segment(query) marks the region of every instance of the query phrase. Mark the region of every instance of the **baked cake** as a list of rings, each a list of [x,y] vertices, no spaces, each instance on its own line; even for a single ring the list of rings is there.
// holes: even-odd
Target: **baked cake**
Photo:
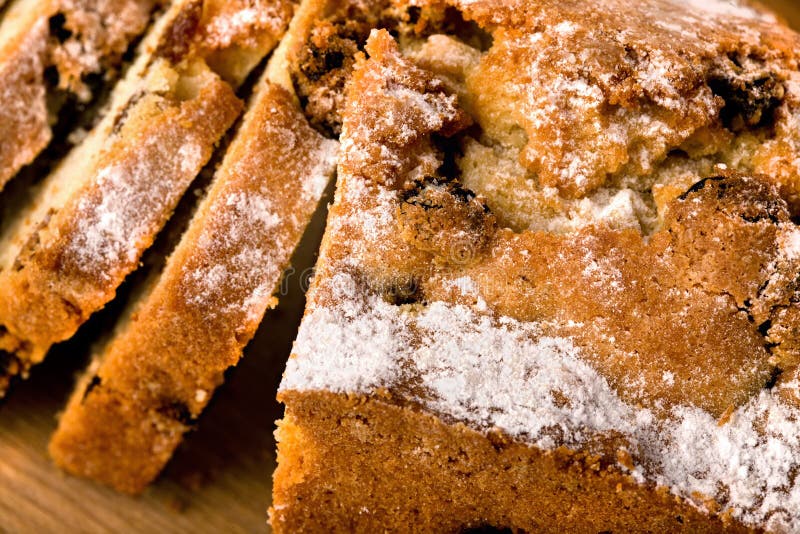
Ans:
[[[52,344],[69,338],[90,315],[111,300],[123,279],[138,266],[140,257],[169,218],[178,201],[211,156],[215,146],[238,116],[243,105],[233,92],[251,70],[274,48],[287,26],[294,8],[291,0],[251,4],[247,1],[184,0],[175,2],[150,33],[136,61],[113,94],[111,108],[100,123],[45,180],[32,202],[15,215],[0,237],[0,390],[4,390],[9,377],[25,373],[31,365],[40,361]]]
[[[0,142],[0,190],[25,165],[29,163],[45,148],[52,138],[51,125],[58,120],[59,111],[69,102],[84,105],[91,100],[97,91],[92,86],[104,78],[112,79],[124,53],[146,28],[154,10],[164,2],[160,0],[16,0],[3,11],[0,27],[0,94],[3,104],[0,108],[0,120],[4,134]]]
[[[304,318],[278,394],[287,409],[278,429],[278,458],[270,520],[275,531],[455,531],[488,528],[538,532],[800,531],[800,254],[798,158],[800,151],[800,38],[758,7],[723,1],[452,0],[408,5],[341,4],[317,21],[306,46],[309,58],[320,58],[307,87],[342,120],[336,192]],[[365,47],[352,21],[368,19],[381,12]],[[342,50],[319,45],[339,42],[354,49],[355,69]]]
[[[283,272],[335,170],[338,145],[309,126],[290,89],[273,82],[267,73],[257,86],[250,107],[216,175],[208,193],[153,288],[138,300],[130,319],[120,327],[73,394],[49,447],[57,464],[69,472],[103,482],[124,492],[139,493],[156,476],[209,400],[227,368],[236,364],[246,343],[252,338],[267,308],[277,304],[276,293]]]

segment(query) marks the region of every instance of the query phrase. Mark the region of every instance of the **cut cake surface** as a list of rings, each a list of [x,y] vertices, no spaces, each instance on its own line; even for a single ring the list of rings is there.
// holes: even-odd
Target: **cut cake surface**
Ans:
[[[157,280],[132,306],[131,318],[122,323],[76,388],[49,446],[56,463],[68,472],[93,479],[125,492],[140,493],[162,469],[185,433],[194,424],[228,368],[236,364],[267,310],[276,305],[281,276],[334,173],[339,144],[310,127],[289,84],[283,85],[290,37],[270,60],[268,68],[254,88],[249,107],[215,175],[208,192]]]
[[[70,338],[89,316],[110,301],[126,276],[137,268],[141,255],[150,245],[199,171],[209,160],[216,145],[243,109],[234,91],[246,74],[274,47],[287,26],[293,10],[291,1],[262,4],[244,20],[238,15],[248,2],[180,1],[164,14],[142,45],[137,60],[112,95],[111,107],[102,120],[41,184],[31,203],[19,212],[0,236],[0,349],[3,355],[2,382],[40,362],[52,344]]]
[[[98,355],[97,362],[75,390],[51,442],[50,451],[56,462],[68,472],[95,479],[127,492],[140,492],[156,476],[223,380],[223,371],[236,364],[244,347],[252,337],[267,308],[275,305],[280,278],[334,170],[337,145],[309,127],[286,90],[265,80],[225,158],[207,196],[153,288],[136,303],[132,315]]]
[[[49,0],[15,0],[3,12],[0,27],[0,95],[4,104],[0,109],[0,123],[4,128],[4,136],[0,143],[0,190],[25,165],[29,163],[45,148],[52,138],[51,127],[66,102],[87,104],[97,91],[92,86],[92,78],[112,80],[124,53],[146,28],[153,12],[162,2],[155,0],[89,0],[71,1]]]

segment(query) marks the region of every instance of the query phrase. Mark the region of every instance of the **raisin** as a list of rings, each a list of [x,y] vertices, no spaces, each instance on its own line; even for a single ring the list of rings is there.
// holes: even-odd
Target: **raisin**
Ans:
[[[437,208],[443,208],[442,202],[437,202],[436,195],[429,195],[428,193],[435,190],[441,191],[451,195],[461,202],[465,203],[469,203],[477,199],[477,195],[472,191],[462,186],[459,181],[451,180],[444,180],[434,177],[424,177],[413,182],[412,186],[405,189],[402,196],[402,200],[411,204],[417,205],[426,209]],[[487,206],[483,203],[483,208],[486,213],[489,211]]]
[[[702,179],[694,184],[677,198],[681,200],[686,200],[688,196],[692,194],[700,191],[705,188],[707,184],[711,181],[721,181],[725,179],[724,177],[720,176],[713,177],[707,177]]]
[[[412,278],[396,281],[390,284],[382,290],[383,298],[389,303],[395,305],[405,305],[418,303],[421,299],[421,289],[419,280]]]
[[[774,113],[784,98],[785,88],[775,75],[771,73],[751,79],[741,75],[728,73],[711,79],[708,84],[713,93],[723,99],[725,104],[720,113],[720,119],[725,127],[735,132],[748,128],[757,128],[771,125],[774,121]]]
[[[343,52],[335,50],[326,53],[324,57],[325,69],[329,71],[335,69],[341,68],[344,64],[345,56]]]
[[[203,3],[199,1],[195,1],[188,9],[183,9],[170,26],[166,34],[158,45],[155,55],[169,60],[173,63],[178,63],[188,52],[194,40],[195,35],[199,27],[202,14]]]
[[[769,379],[765,385],[765,389],[773,389],[782,375],[783,371],[776,367],[773,368]]]
[[[20,363],[18,358],[14,354],[0,349],[0,377],[14,375],[18,374],[20,370]]]
[[[421,14],[421,7],[417,6],[409,6],[407,10],[408,18],[408,22],[411,24],[415,24],[419,21]]]
[[[471,191],[465,188],[456,180],[450,180],[434,177],[425,177],[407,185],[401,196],[402,201],[398,209],[398,221],[403,239],[418,249],[432,253],[439,259],[451,263],[466,264],[478,255],[496,228],[496,221],[485,202]]]
[[[66,16],[62,13],[58,13],[52,16],[51,16],[48,22],[49,26],[50,35],[56,38],[62,44],[68,40],[73,34],[73,32],[66,28]]]
[[[176,421],[185,426],[192,426],[197,422],[197,418],[192,415],[187,405],[180,401],[176,401],[165,404],[157,411],[167,417]]]
[[[50,65],[44,69],[43,74],[44,80],[48,87],[53,88],[58,88],[60,80],[60,75],[56,66]]]
[[[85,390],[83,395],[82,400],[85,400],[90,393],[98,386],[101,385],[101,380],[98,375],[94,375],[87,386]]]
[[[300,72],[309,80],[313,82],[319,81],[322,77],[334,70],[342,68],[345,64],[346,55],[354,55],[356,48],[355,44],[343,39],[333,39],[328,48],[324,49],[311,45],[305,51],[305,56],[302,60],[300,67]]]

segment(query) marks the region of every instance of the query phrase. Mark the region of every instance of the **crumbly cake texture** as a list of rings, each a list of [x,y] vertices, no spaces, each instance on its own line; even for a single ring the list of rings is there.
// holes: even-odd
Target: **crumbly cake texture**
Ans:
[[[742,4],[715,1],[680,4],[667,0],[643,2],[519,2],[479,0],[449,4],[460,12],[462,32],[399,34],[399,45],[384,31],[374,32],[350,79],[344,105],[337,189],[305,315],[278,395],[287,411],[277,433],[279,447],[270,522],[277,531],[448,530],[487,526],[535,531],[800,531],[800,413],[798,376],[800,233],[792,219],[797,216],[796,122],[798,116],[797,37],[767,14]],[[408,8],[414,15],[441,8],[433,4]]]
[[[145,44],[137,62],[120,86],[111,111],[47,180],[29,210],[23,210],[3,239],[0,281],[0,391],[4,390],[10,376],[25,374],[28,368],[42,359],[52,344],[69,338],[88,317],[112,299],[119,284],[137,267],[141,256],[169,218],[178,201],[211,156],[215,146],[240,113],[243,105],[234,93],[235,83],[224,80],[239,80],[247,65],[254,65],[270,51],[288,24],[293,8],[291,1],[272,3],[262,9],[273,18],[253,16],[242,22],[237,16],[249,1],[235,2],[239,9],[213,1],[186,0],[173,4]],[[218,55],[233,49],[219,74],[210,68],[204,58]],[[224,16],[232,19],[230,33],[224,34]]]
[[[338,145],[311,128],[286,89],[265,80],[259,83],[252,104],[224,159],[207,196],[152,290],[136,303],[131,319],[123,324],[76,389],[51,440],[50,451],[56,463],[70,473],[92,478],[125,492],[139,493],[153,480],[210,399],[225,370],[236,364],[246,343],[251,339],[267,308],[278,303],[274,295],[283,272],[334,171]]]
[[[0,109],[0,124],[4,125],[4,135],[0,143],[0,190],[25,165],[30,163],[46,146],[52,138],[51,125],[56,119],[62,100],[69,99],[78,102],[88,102],[93,95],[87,80],[92,76],[112,77],[112,73],[131,44],[146,28],[153,12],[162,2],[158,0],[18,0],[9,6],[0,26],[0,95],[3,105]]]

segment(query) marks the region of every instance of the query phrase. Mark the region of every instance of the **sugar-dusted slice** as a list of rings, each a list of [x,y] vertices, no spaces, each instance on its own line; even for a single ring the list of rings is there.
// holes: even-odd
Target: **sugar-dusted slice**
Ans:
[[[144,32],[155,9],[165,2],[159,0],[16,0],[7,7],[0,24],[0,117],[3,135],[0,139],[0,190],[25,165],[31,162],[49,143],[52,136],[51,125],[57,120],[60,109],[67,102],[84,104],[93,99],[92,77],[111,81],[123,55],[135,39]]]
[[[257,85],[248,110],[199,209],[153,288],[133,304],[133,313],[99,355],[87,376],[78,384],[50,444],[50,451],[57,464],[72,474],[91,478],[126,492],[139,493],[156,477],[223,379],[223,371],[236,364],[268,308],[275,305],[280,279],[334,172],[338,143],[323,136],[309,125],[289,90],[264,78]]]
[[[279,427],[271,522],[277,532],[325,531],[454,532],[483,527],[538,532],[795,531],[800,529],[800,464],[798,384],[800,233],[792,220],[797,188],[786,177],[754,175],[752,168],[767,148],[788,143],[770,159],[775,163],[795,160],[794,134],[772,129],[800,115],[792,44],[797,37],[757,10],[724,2],[694,2],[678,11],[670,0],[654,0],[641,5],[624,2],[454,2],[464,19],[419,43],[399,41],[405,57],[387,32],[374,32],[349,85],[343,119],[337,188],[304,318],[278,396],[287,408]],[[494,38],[472,40],[478,24]]]
[[[25,373],[30,366],[40,361],[52,344],[69,338],[88,317],[111,300],[124,277],[137,268],[142,252],[147,249],[243,107],[233,91],[249,70],[275,46],[291,18],[293,3],[279,0],[247,8],[251,3],[186,0],[175,3],[156,26],[140,50],[140,56],[115,91],[110,113],[44,182],[31,204],[17,214],[0,239],[0,389],[5,389],[9,377]]]

